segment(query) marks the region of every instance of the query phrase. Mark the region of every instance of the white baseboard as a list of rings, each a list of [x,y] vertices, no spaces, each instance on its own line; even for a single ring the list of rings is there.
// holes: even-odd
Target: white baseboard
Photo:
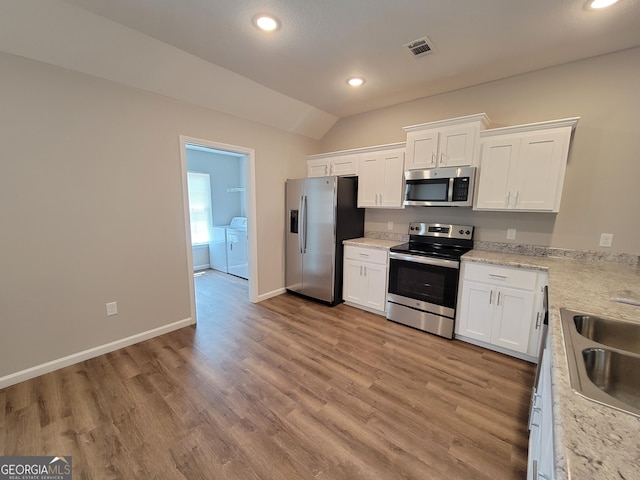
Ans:
[[[210,268],[210,264],[206,263],[208,264],[196,265],[194,265],[194,272],[200,271],[201,270],[205,270]]]
[[[159,336],[195,323],[192,318],[188,318],[134,335],[106,344],[67,356],[17,372],[10,374],[0,378],[0,389],[16,384],[59,369],[74,364],[144,341],[154,337]]]
[[[264,300],[278,296],[287,292],[285,288],[281,288],[276,290],[275,290],[258,296],[257,303]]]

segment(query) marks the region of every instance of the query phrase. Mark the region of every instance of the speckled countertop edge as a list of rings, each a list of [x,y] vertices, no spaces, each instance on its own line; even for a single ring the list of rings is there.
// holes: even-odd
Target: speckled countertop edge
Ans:
[[[362,237],[360,238],[345,240],[343,242],[344,245],[349,245],[356,246],[379,249],[388,250],[392,247],[401,244],[405,242],[398,240],[393,240],[377,238],[367,237]]]
[[[608,263],[589,263],[574,259],[542,257],[477,250],[473,250],[463,256],[463,261],[477,262],[547,271],[549,276],[549,296],[552,379],[555,461],[555,480],[584,479],[640,479],[640,418],[593,402],[578,395],[571,390],[559,311],[562,307],[588,313],[603,315],[640,323],[640,307],[610,301],[611,297],[623,295],[640,298],[640,267],[631,265]]]

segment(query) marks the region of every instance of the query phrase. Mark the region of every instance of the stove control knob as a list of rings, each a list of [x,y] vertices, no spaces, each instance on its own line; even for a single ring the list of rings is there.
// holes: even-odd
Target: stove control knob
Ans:
[[[462,234],[460,235],[464,234],[464,230],[460,229],[462,230],[459,230],[459,234]]]
[[[468,235],[472,234],[471,233],[468,229],[465,233]]]

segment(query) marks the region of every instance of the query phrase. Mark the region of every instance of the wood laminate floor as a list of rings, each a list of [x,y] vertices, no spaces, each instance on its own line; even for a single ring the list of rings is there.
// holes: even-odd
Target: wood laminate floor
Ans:
[[[198,324],[26,381],[0,391],[0,455],[73,455],[74,480],[83,479],[316,479],[329,480],[380,479],[525,479],[528,405],[535,367],[531,364],[458,341],[450,341],[389,322],[382,317],[343,305],[331,308],[287,294],[254,305],[248,302],[247,281],[209,270],[196,279]]]

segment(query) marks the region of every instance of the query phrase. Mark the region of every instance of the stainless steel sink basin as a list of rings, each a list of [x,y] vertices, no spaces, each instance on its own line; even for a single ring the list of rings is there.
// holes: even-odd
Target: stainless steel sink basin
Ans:
[[[635,409],[640,410],[640,357],[630,355],[607,349],[595,348],[590,348],[582,351],[586,373],[590,381],[605,393]]]
[[[560,309],[571,387],[579,394],[589,399],[616,409],[640,416],[640,325],[610,318],[591,315],[566,309]]]
[[[596,316],[584,315],[575,315],[573,318],[577,332],[583,336],[598,343],[619,349],[640,354],[640,325]]]

